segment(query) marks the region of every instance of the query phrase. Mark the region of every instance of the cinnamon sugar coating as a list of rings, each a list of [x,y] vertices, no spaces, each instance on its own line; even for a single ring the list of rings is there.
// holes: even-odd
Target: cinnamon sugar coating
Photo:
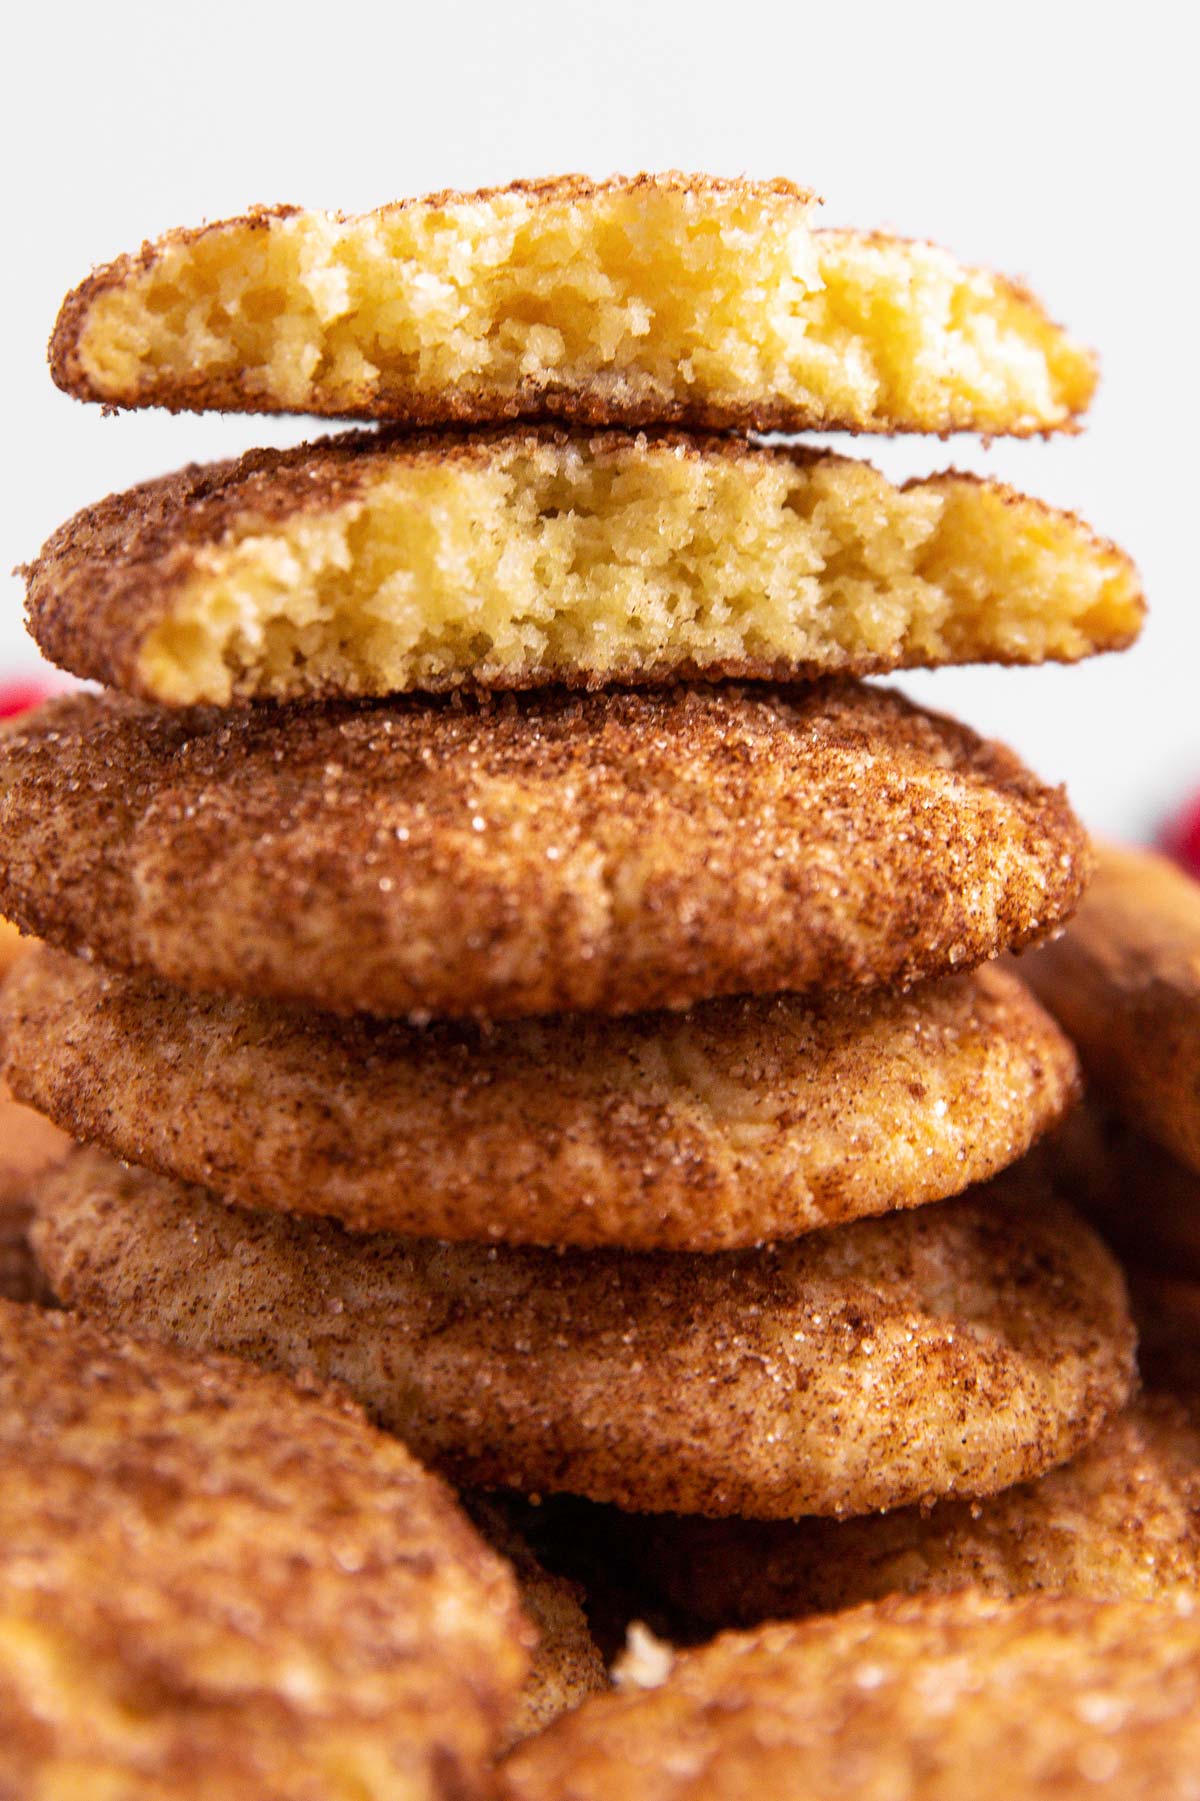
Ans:
[[[1040,1590],[1105,1598],[1159,1598],[1177,1592],[1200,1594],[1200,1432],[1173,1399],[1138,1397],[1068,1464],[982,1501],[953,1501],[841,1521],[758,1522],[665,1516],[597,1515],[596,1530],[647,1588],[689,1621],[713,1629],[832,1611],[894,1593],[947,1593],[969,1587],[1005,1597]]]
[[[353,1230],[532,1243],[707,1251],[761,1243],[848,1219],[941,1199],[1011,1164],[1073,1101],[1078,1082],[1072,1049],[1011,972],[988,968],[898,994],[871,992],[804,1001],[791,996],[707,1002],[689,1012],[610,1018],[570,1015],[480,1027],[343,1019],[223,996],[191,997],[165,985],[126,978],[45,948],[29,958],[0,998],[5,1073],[17,1092],[81,1139],[182,1180],[201,1183],[244,1206],[334,1217]]]
[[[1010,1602],[968,1592],[944,1597],[894,1598],[826,1618],[729,1634],[646,1673],[655,1686],[638,1686],[636,1670],[622,1693],[596,1698],[509,1757],[505,1768],[507,1801],[742,1801],[768,1796],[775,1801],[1002,1801],[1090,1801],[1104,1793],[1129,1801],[1193,1801],[1200,1758],[1200,1606],[1190,1597],[1157,1604],[1034,1595]]]
[[[124,1338],[68,1315],[0,1304],[0,1792],[27,1797],[98,1796],[150,1801],[221,1796],[223,1801],[457,1801],[490,1793],[484,1765],[508,1721],[525,1667],[525,1632],[510,1575],[477,1536],[441,1484],[343,1398],[296,1386],[237,1361]]]
[[[846,681],[793,689],[704,688],[415,701],[167,715],[116,696],[83,694],[53,701],[0,738],[0,908],[60,946],[198,990],[225,989],[349,1012],[496,1017],[577,1009],[616,1013],[686,1005],[722,994],[909,984],[1044,937],[1074,910],[1089,866],[1086,839],[1062,792],[1039,784],[1010,752],[887,691]]]
[[[604,1251],[560,1252],[348,1234],[328,1223],[232,1210],[210,1196],[81,1150],[39,1186],[35,1249],[64,1302],[188,1344],[205,1343],[274,1365],[340,1380],[421,1456],[463,1483],[583,1495],[633,1509],[771,1517],[865,1512],[947,1494],[984,1495],[1036,1474],[1074,1454],[1125,1400],[1133,1379],[1133,1339],[1120,1272],[1080,1220],[1022,1171],[949,1202],[820,1231],[768,1250],[701,1255]]]

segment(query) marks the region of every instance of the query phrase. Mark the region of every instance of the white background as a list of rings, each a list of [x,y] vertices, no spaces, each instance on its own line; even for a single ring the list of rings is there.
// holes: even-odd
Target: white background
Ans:
[[[1103,353],[1103,389],[1083,438],[982,447],[969,440],[858,444],[895,475],[956,464],[992,472],[1083,515],[1134,553],[1144,573],[1153,617],[1135,652],[1067,670],[949,672],[904,679],[909,692],[1017,745],[1043,775],[1065,780],[1089,823],[1108,832],[1147,836],[1200,781],[1200,719],[1195,702],[1200,620],[1195,600],[1197,358],[1195,57],[1183,6],[1076,4],[766,4],[751,0],[546,5],[542,0],[374,8],[351,0],[273,5],[117,3],[26,7],[5,26],[4,173],[3,391],[9,410],[0,568],[27,558],[66,515],[105,492],[186,462],[305,435],[303,422],[139,414],[106,419],[52,388],[42,352],[61,297],[90,267],[164,229],[278,200],[355,211],[409,193],[578,169],[593,174],[669,167],[792,178],[826,196],[825,222],[896,228],[1029,278],[1051,309]],[[36,652],[21,633],[21,582],[7,579],[0,607],[0,674],[36,667]]]

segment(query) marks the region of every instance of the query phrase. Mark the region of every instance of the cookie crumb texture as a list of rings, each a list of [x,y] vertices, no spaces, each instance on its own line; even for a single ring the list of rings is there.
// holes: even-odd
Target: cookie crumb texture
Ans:
[[[706,676],[771,679],[959,663],[1069,661],[1129,644],[1139,631],[1144,606],[1134,566],[1078,520],[997,484],[952,472],[897,488],[866,462],[683,434],[574,436],[546,429],[423,437],[357,434],[183,472],[111,497],[65,524],[27,571],[31,631],[49,656],[72,671],[172,705],[449,689],[469,682],[516,689],[553,681],[581,687]]]
[[[483,1544],[441,1483],[421,1469],[401,1445],[374,1430],[352,1403],[307,1384],[307,1391],[236,1361],[124,1339],[71,1316],[0,1302],[0,1793],[33,1801],[209,1801],[457,1801],[490,1794],[484,1766],[508,1724],[528,1659],[511,1574]]]
[[[595,183],[579,176],[402,202],[356,217],[283,207],[168,236],[98,271],[64,303],[50,347],[54,379],[71,394],[109,403],[468,423],[546,414],[598,424],[682,423],[719,428],[1036,432],[1066,426],[1089,402],[1096,380],[1093,360],[1021,287],[925,244],[809,227],[810,197],[785,182],[724,181],[675,173]]]
[[[455,1017],[682,1007],[719,995],[898,985],[961,969],[1048,934],[1075,909],[1089,866],[1087,839],[1061,791],[1042,786],[1009,751],[881,689],[846,681],[792,689],[694,688],[388,702],[171,714],[118,696],[79,694],[51,703],[0,736],[0,909],[63,948],[199,990],[227,990],[340,1011]]]

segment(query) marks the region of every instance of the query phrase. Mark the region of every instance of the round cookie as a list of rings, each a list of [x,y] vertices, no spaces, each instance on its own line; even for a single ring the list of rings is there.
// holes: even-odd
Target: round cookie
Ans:
[[[121,968],[142,968],[192,990],[226,989],[343,1011],[458,1016],[681,1007],[721,995],[901,984],[974,964],[1051,932],[1076,906],[1090,864],[1086,838],[1061,792],[1038,784],[1010,752],[880,689],[846,681],[788,690],[730,688],[413,701],[173,715],[107,694],[55,700],[0,738],[0,907],[53,942]]]
[[[229,996],[193,997],[43,949],[25,961],[0,998],[7,1079],[78,1138],[182,1180],[202,1183],[244,1206],[334,1217],[353,1230],[532,1243],[705,1251],[749,1245],[954,1194],[1013,1162],[1075,1097],[1073,1050],[1013,974],[990,967],[897,994],[722,999],[686,1012],[624,1017],[557,1016],[482,1029],[470,1023],[429,1025],[310,1014]]]
[[[627,1669],[625,1692],[598,1697],[510,1755],[504,1770],[505,1801],[742,1801],[768,1796],[775,1801],[1005,1801],[1092,1801],[1101,1793],[1132,1801],[1194,1801],[1200,1757],[1200,1606],[1190,1597],[1157,1604],[1034,1596],[1008,1601],[967,1592],[945,1597],[895,1598],[825,1618],[724,1635],[703,1648],[674,1656],[657,1646]]]
[[[949,1494],[979,1497],[1039,1473],[1077,1452],[1126,1399],[1133,1379],[1133,1338],[1120,1271],[1094,1235],[1045,1188],[1017,1173],[954,1201],[810,1234],[773,1249],[708,1255],[540,1250],[349,1235],[331,1223],[248,1213],[89,1151],[78,1152],[39,1186],[35,1246],[55,1290],[66,1303],[134,1327],[344,1382],[378,1419],[460,1482],[532,1493],[571,1492],[631,1509],[767,1517],[867,1512]]]
[[[580,174],[404,200],[357,217],[281,206],[172,233],[94,272],[63,304],[49,348],[53,378],[67,393],[106,404],[384,418],[439,424],[549,415],[591,423],[650,424],[672,421],[721,429],[1040,432],[1068,426],[1092,399],[1095,359],[1048,317],[1027,289],[926,245],[879,234],[811,230],[812,195],[785,180],[757,181],[672,172],[594,181]]]
[[[525,1628],[508,1571],[481,1542],[441,1484],[343,1398],[297,1387],[239,1362],[126,1339],[70,1316],[0,1302],[0,1792],[13,1795],[179,1798],[417,1801],[490,1794],[484,1766],[507,1725],[526,1665]]]
[[[1200,1433],[1177,1404],[1165,1397],[1136,1399],[1069,1463],[983,1501],[945,1501],[928,1510],[915,1507],[849,1520],[744,1521],[607,1514],[596,1522],[597,1534],[646,1586],[690,1622],[716,1629],[832,1611],[895,1593],[947,1593],[969,1587],[1005,1597],[1041,1590],[1103,1598],[1156,1598],[1176,1592],[1200,1593]]]
[[[76,674],[174,705],[442,690],[474,682],[493,689],[749,677],[769,680],[964,662],[1068,660],[1129,644],[1139,631],[1144,603],[1131,561],[1076,519],[999,485],[952,472],[896,488],[868,464],[810,450],[675,433],[585,435],[525,427],[490,433],[355,433],[180,472],[103,500],[60,527],[27,571],[30,629],[45,653]]]
[[[523,1610],[538,1634],[530,1668],[505,1740],[506,1748],[541,1730],[559,1716],[574,1709],[591,1694],[604,1691],[610,1685],[604,1658],[591,1632],[583,1605],[583,1589],[576,1583],[545,1568],[501,1502],[480,1492],[460,1496],[468,1515],[489,1544],[512,1564]]]

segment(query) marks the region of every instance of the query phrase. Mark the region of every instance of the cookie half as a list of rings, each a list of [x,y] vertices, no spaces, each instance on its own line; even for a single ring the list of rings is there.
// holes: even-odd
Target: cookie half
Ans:
[[[1010,752],[887,691],[848,681],[785,690],[726,688],[413,701],[171,715],[115,696],[83,694],[53,701],[0,738],[0,909],[59,945],[196,990],[230,990],[335,1010],[423,1016],[506,1016],[576,1010],[625,1013],[733,994],[896,985],[971,965],[1051,932],[1076,906],[1090,862],[1085,835],[1061,791],[1039,784]]]
[[[929,246],[879,235],[810,229],[811,196],[785,181],[723,180],[674,172],[594,182],[580,175],[400,202],[358,217],[280,207],[167,236],[97,271],[64,302],[49,349],[53,379],[68,392],[100,403],[469,423],[548,415],[594,424],[680,423],[720,429],[1037,432],[1068,426],[1090,401],[1097,377],[1093,357],[1053,322],[1026,289]]]
[[[732,1801],[767,1794],[775,1801],[842,1801],[849,1794],[889,1801],[1090,1801],[1104,1791],[1128,1801],[1191,1801],[1200,1760],[1200,1604],[1190,1598],[1155,1604],[1037,1596],[1008,1601],[967,1592],[951,1596],[887,1600],[827,1618],[727,1634],[699,1650],[674,1655],[660,1646],[627,1665],[625,1692],[596,1698],[508,1758],[505,1801]]]
[[[705,1251],[753,1245],[861,1216],[941,1199],[1002,1170],[1069,1107],[1078,1086],[1073,1050],[1013,974],[990,967],[900,993],[847,994],[807,1003],[793,996],[708,1002],[688,1012],[610,1018],[562,1015],[489,1027],[344,1019],[224,996],[194,997],[43,949],[26,959],[0,998],[5,1073],[17,1092],[81,1139],[249,1206],[334,1217],[353,1230],[525,1243]]]
[[[1011,1175],[955,1201],[817,1232],[770,1250],[702,1255],[535,1250],[346,1234],[332,1224],[234,1210],[208,1195],[82,1150],[39,1185],[35,1248],[60,1299],[127,1326],[343,1381],[383,1423],[460,1483],[579,1494],[634,1510],[773,1517],[866,1512],[946,1495],[984,1496],[1066,1460],[1125,1402],[1133,1379],[1133,1335],[1120,1271],[1091,1231],[1044,1188]]]
[[[999,485],[952,473],[896,488],[869,465],[805,450],[759,447],[741,439],[520,430],[430,436],[357,434],[182,472],[107,499],[70,520],[27,571],[30,628],[45,653],[72,672],[172,705],[451,689],[473,681],[494,689],[748,677],[774,680],[954,663],[1067,661],[1129,644],[1139,632],[1144,603],[1131,561],[1077,520]]]
[[[131,1801],[220,1796],[234,1801],[321,1795],[353,1801],[491,1794],[484,1767],[511,1716],[526,1664],[527,1633],[508,1571],[478,1538],[443,1486],[346,1400],[292,1384],[239,1362],[126,1339],[70,1316],[0,1302],[0,1790],[10,1795],[118,1795]]]

